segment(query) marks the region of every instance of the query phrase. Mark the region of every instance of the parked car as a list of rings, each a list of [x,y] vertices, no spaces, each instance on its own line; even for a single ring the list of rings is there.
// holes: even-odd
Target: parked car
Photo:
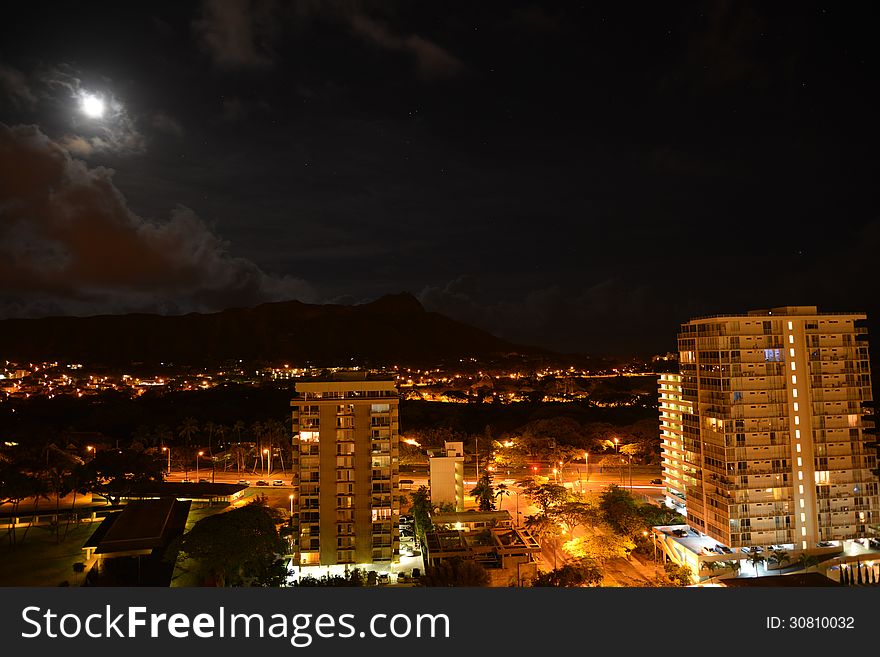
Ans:
[[[183,478],[182,481],[182,483],[192,483],[192,480],[188,478]]]
[[[250,486],[250,481],[248,480],[244,479],[242,480],[238,480],[238,483],[239,485]]]
[[[663,483],[661,478],[655,478],[655,479],[651,479],[650,482],[651,484],[660,485]]]
[[[732,549],[726,546],[723,546],[719,544],[716,544],[714,549],[716,553],[721,554],[731,554],[733,553]]]
[[[878,549],[880,549],[880,538],[870,538],[868,541],[870,547]]]
[[[268,486],[270,485],[268,481],[263,480],[259,480],[256,482],[256,486]]]
[[[277,479],[272,481],[272,485],[275,486],[283,486],[284,484],[283,480],[279,479]]]
[[[199,478],[198,483],[212,483],[209,479],[205,478]]]
[[[714,555],[715,551],[712,549],[706,546],[705,546],[701,548],[701,553],[705,555]]]
[[[688,534],[687,530],[681,529],[676,529],[672,530],[672,535],[679,537],[686,537],[689,535]]]
[[[390,582],[390,577],[388,573],[379,573],[377,577],[377,585],[388,585]]]
[[[405,522],[412,523],[413,521],[413,516],[411,515],[401,515],[399,519],[401,523]]]
[[[826,547],[832,547],[835,545],[834,544],[828,541],[821,541],[817,543],[817,547],[823,548]]]

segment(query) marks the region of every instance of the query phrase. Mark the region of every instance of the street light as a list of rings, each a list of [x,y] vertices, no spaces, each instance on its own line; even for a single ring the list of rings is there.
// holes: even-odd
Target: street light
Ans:
[[[202,451],[198,451],[197,454],[196,461],[197,465],[196,470],[196,478],[198,482],[199,476],[199,457],[203,456],[204,452]]]
[[[167,452],[167,473],[169,477],[171,473],[171,452],[170,448],[162,446],[162,450],[163,452]]]
[[[619,438],[617,437],[616,436],[613,440],[613,441],[615,445],[615,449],[616,453],[619,453]]]
[[[293,511],[293,505],[294,495],[290,493],[289,497],[290,505],[290,515],[292,521]]]
[[[269,469],[268,456],[267,456],[266,467],[265,476],[268,477],[269,475]],[[267,449],[263,449],[263,453],[264,455],[269,455],[269,450]]]
[[[558,472],[557,468],[553,468],[552,472],[553,472],[555,479],[555,481],[558,485],[559,480],[558,476]]]

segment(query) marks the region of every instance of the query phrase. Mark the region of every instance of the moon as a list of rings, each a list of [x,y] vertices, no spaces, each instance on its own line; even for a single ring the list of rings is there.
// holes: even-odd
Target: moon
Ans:
[[[81,99],[81,109],[84,114],[91,118],[99,119],[104,115],[105,109],[105,105],[102,98],[93,94],[84,94]]]

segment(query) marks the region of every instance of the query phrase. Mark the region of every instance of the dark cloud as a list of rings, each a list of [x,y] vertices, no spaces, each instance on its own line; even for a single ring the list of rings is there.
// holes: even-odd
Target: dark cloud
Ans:
[[[192,24],[200,46],[218,68],[231,70],[244,69],[264,69],[272,66],[274,44],[278,36],[279,27],[277,22],[278,4],[270,0],[244,0],[238,1],[216,0],[203,0],[201,7],[201,14]]]
[[[152,221],[134,214],[112,181],[113,171],[100,167],[91,168],[83,162],[72,158],[66,149],[33,126],[0,126],[0,313],[4,316],[35,316],[49,313],[74,314],[143,311],[173,312],[213,310],[293,298],[311,299],[311,287],[299,279],[270,277],[252,262],[229,254],[227,245],[204,221],[186,207],[178,206],[165,221]]]
[[[0,96],[0,105],[4,98],[16,108],[28,108],[33,106],[37,101],[36,95],[31,89],[26,77],[23,73],[14,68],[4,65],[0,63]]]
[[[348,19],[354,31],[363,36],[371,43],[385,49],[406,52],[414,56],[420,73],[426,77],[432,77],[453,75],[464,69],[461,61],[445,49],[428,39],[417,34],[400,35],[392,30],[386,23],[369,17],[363,13],[356,11],[348,14]]]
[[[161,132],[177,137],[183,137],[185,133],[183,126],[176,119],[164,112],[160,111],[154,114],[151,118],[151,123],[153,127]]]

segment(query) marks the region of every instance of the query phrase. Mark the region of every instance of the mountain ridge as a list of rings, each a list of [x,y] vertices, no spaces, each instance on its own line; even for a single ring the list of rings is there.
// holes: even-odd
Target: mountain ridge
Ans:
[[[373,363],[430,363],[452,358],[550,354],[542,348],[510,343],[485,331],[425,309],[411,293],[389,294],[362,305],[308,304],[297,300],[270,302],[251,307],[232,308],[212,313],[189,313],[181,315],[138,313],[81,317],[59,316],[34,319],[0,319],[0,357],[16,362],[57,360],[117,365],[135,362],[169,362],[197,364],[235,359],[250,360],[308,362],[319,364]]]

